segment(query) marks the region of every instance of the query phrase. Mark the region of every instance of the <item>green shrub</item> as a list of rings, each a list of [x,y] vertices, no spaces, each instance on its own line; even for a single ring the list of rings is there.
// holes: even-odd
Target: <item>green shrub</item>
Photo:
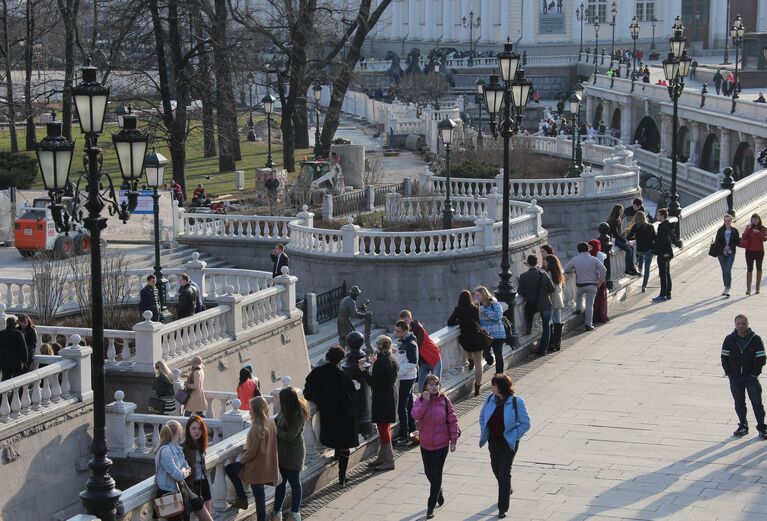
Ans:
[[[6,189],[13,186],[19,189],[29,189],[32,185],[37,175],[37,162],[34,156],[26,154],[4,151],[0,151],[0,189]]]

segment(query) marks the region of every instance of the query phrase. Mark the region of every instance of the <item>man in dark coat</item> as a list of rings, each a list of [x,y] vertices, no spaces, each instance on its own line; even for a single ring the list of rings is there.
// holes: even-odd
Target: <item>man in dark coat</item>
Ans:
[[[539,343],[538,355],[543,356],[547,353],[550,339],[550,324],[552,312],[552,304],[550,295],[556,291],[548,273],[542,271],[537,268],[538,260],[537,255],[528,255],[527,260],[528,270],[520,275],[518,285],[518,292],[525,300],[526,318],[530,320],[526,323],[526,334],[530,334],[532,329],[532,321],[535,313],[540,313],[542,324],[542,333]]]
[[[273,277],[276,277],[282,275],[282,267],[289,267],[289,260],[288,256],[284,252],[284,247],[282,244],[278,244],[273,250],[270,256],[273,263]]]
[[[346,472],[350,452],[350,448],[358,446],[359,442],[353,403],[356,390],[355,385],[351,377],[342,371],[339,366],[345,355],[344,349],[339,346],[332,346],[325,355],[326,363],[313,369],[306,378],[303,394],[306,399],[315,403],[319,411],[320,417],[320,441],[323,445],[335,449],[335,456],[339,462],[339,483],[343,486],[346,482]]]
[[[151,311],[152,315],[151,320],[156,322],[160,321],[160,314],[161,310],[159,292],[156,283],[156,276],[153,274],[149,274],[146,278],[147,285],[140,291],[140,312],[143,318],[144,311]]]
[[[25,367],[29,364],[27,348],[23,333],[17,329],[16,317],[8,317],[6,320],[6,329],[0,332],[0,369],[3,381],[22,375]]]
[[[179,285],[180,287],[178,295],[177,317],[180,319],[195,315],[198,304],[198,290],[191,284],[188,274],[184,273],[179,278]]]

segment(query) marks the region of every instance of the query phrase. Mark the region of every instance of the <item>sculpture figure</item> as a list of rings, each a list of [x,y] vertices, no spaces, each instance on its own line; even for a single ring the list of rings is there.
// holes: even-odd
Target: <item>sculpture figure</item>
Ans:
[[[355,330],[352,320],[358,318],[367,318],[369,314],[366,308],[369,301],[367,300],[357,309],[357,299],[362,292],[358,286],[353,286],[350,290],[348,295],[340,301],[337,322],[337,328],[339,339],[339,344],[346,348],[346,343],[347,335]]]

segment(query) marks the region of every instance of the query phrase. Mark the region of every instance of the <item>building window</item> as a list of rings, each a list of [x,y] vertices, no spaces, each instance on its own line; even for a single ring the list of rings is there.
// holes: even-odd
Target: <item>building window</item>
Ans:
[[[639,21],[650,22],[655,16],[655,0],[643,0],[641,1],[637,1],[636,6],[636,16]]]
[[[597,16],[600,23],[604,23],[607,21],[608,11],[608,0],[588,0],[587,8],[586,12],[587,16],[587,21],[592,24]]]

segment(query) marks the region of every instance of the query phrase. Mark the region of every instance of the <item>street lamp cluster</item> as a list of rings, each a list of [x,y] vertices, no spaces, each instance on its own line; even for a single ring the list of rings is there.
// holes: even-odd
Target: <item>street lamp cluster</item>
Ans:
[[[316,122],[315,137],[315,145],[314,149],[315,159],[319,159],[322,157],[320,125],[320,104],[322,93],[322,85],[318,82],[316,82],[313,87],[313,93],[315,104],[315,118]]]
[[[571,162],[568,172],[567,177],[578,177],[583,171],[581,138],[580,134],[579,121],[581,104],[583,99],[584,87],[579,81],[573,86],[573,90],[568,99],[569,106],[572,117],[572,126],[571,137],[572,141]]]
[[[101,231],[106,228],[106,217],[101,215],[105,207],[110,215],[118,215],[125,223],[138,203],[137,185],[145,169],[148,184],[154,189],[155,227],[155,270],[158,281],[162,280],[159,252],[158,188],[162,186],[164,170],[167,159],[155,152],[146,157],[149,137],[138,129],[136,116],[123,108],[117,113],[121,130],[112,137],[123,181],[123,186],[127,186],[127,201],[118,202],[111,176],[101,172],[101,150],[98,146],[98,136],[102,134],[110,90],[98,81],[96,68],[88,65],[81,68],[82,80],[72,91],[82,133],[85,135],[85,150],[87,161],[87,172],[78,179],[74,200],[73,214],[79,213],[80,185],[85,182],[84,207],[87,212],[84,223],[90,234],[91,262],[91,319],[93,352],[91,374],[94,399],[92,459],[89,464],[92,473],[81,496],[86,511],[105,521],[113,521],[116,516],[116,506],[120,493],[109,473],[112,462],[107,456],[105,423],[104,340],[101,247]],[[57,231],[69,231],[71,217],[62,204],[62,198],[67,188],[75,144],[62,136],[62,123],[54,120],[47,124],[47,135],[35,147],[44,185],[49,194]],[[159,294],[164,308],[164,287]]]
[[[734,112],[735,102],[738,99],[741,88],[740,89],[739,72],[739,64],[740,58],[739,51],[741,46],[742,46],[745,29],[740,14],[734,20],[730,28],[730,35],[732,39],[732,42],[736,52],[735,67],[735,83],[732,90],[733,106],[732,112]]]
[[[679,16],[677,16],[673,25],[673,36],[669,38],[670,50],[667,59],[663,60],[663,66],[664,74],[668,84],[668,91],[673,104],[672,129],[672,165],[670,195],[668,207],[669,215],[677,218],[675,225],[674,235],[675,241],[679,244],[679,219],[681,211],[677,189],[678,136],[678,101],[683,91],[685,83],[684,79],[688,74],[692,60],[687,55],[685,48],[687,39],[683,35],[684,27]]]

